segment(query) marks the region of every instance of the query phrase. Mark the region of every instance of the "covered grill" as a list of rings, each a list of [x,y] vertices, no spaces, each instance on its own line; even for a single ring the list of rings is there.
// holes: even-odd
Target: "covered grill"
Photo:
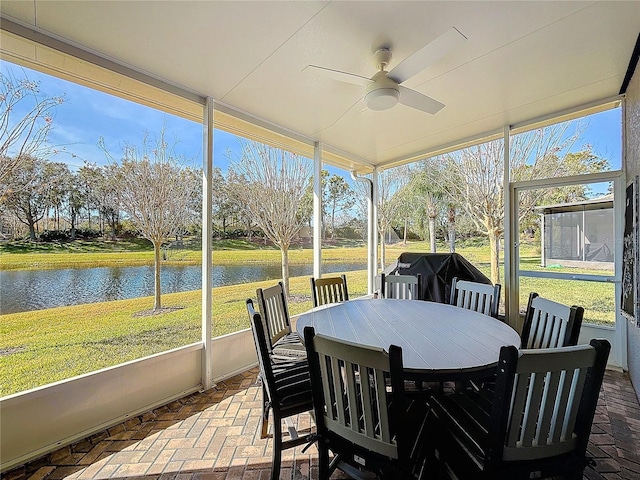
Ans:
[[[421,299],[444,303],[449,303],[451,282],[453,278],[487,284],[493,284],[485,275],[466,259],[457,253],[412,253],[406,252],[401,254],[395,262],[384,271],[385,275],[398,274],[414,275],[421,274],[422,278],[421,287]]]

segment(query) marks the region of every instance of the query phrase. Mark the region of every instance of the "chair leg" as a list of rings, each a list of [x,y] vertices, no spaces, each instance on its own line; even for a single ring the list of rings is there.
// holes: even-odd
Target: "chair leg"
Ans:
[[[273,430],[273,448],[272,467],[272,471],[271,480],[279,480],[280,474],[281,463],[282,449],[282,420],[277,414],[276,416],[274,410],[274,417],[273,421],[274,425]]]
[[[271,404],[270,404],[263,382],[263,388],[262,393],[263,397],[262,408],[262,417],[261,434],[261,438],[267,438],[268,434],[268,427],[269,413]]]
[[[318,460],[319,466],[318,468],[319,472],[318,476],[319,480],[329,480],[330,474],[331,474],[330,469],[329,454],[328,449],[321,440],[317,444],[319,458]]]

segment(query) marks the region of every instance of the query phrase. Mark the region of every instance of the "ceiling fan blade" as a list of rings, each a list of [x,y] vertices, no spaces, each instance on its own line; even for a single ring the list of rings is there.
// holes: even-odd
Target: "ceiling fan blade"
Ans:
[[[399,90],[400,94],[399,98],[399,102],[410,107],[423,111],[430,114],[435,114],[445,107],[445,105],[438,101],[432,98],[415,91],[399,85]]]
[[[353,74],[323,67],[313,65],[309,65],[302,70],[304,71],[313,71],[332,79],[343,82],[361,86],[365,86],[372,82],[372,80],[368,78]]]
[[[466,41],[466,37],[454,27],[452,28],[413,54],[408,57],[389,72],[388,77],[399,83],[402,83],[420,72],[428,66],[443,57],[453,49]]]

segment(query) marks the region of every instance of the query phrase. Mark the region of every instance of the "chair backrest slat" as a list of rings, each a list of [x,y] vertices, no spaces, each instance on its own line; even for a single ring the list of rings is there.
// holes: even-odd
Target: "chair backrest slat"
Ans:
[[[405,299],[412,300],[420,300],[421,284],[421,274],[413,275],[386,275],[382,272],[381,277],[381,292],[383,298]]]
[[[356,366],[350,362],[346,362],[345,370],[346,380],[346,385],[355,385],[358,381],[356,373],[357,364]],[[359,427],[361,417],[358,410],[353,411],[349,410],[349,424],[352,430],[356,431]],[[358,405],[358,400],[355,389],[349,388],[346,393],[348,397],[347,401],[349,405]],[[372,427],[368,424],[364,424],[365,431],[370,431]]]
[[[517,365],[503,455],[503,460],[531,460],[568,452],[575,448],[575,429],[579,407],[585,393],[584,388],[589,371],[596,363],[596,349],[587,345],[560,348],[531,350],[522,350]],[[587,392],[593,396],[595,392]],[[604,366],[600,375],[604,372]]]
[[[574,345],[577,343],[584,312],[584,308],[575,306],[570,307],[541,297],[532,292],[528,303],[522,335],[522,348],[528,349],[551,348]]]
[[[452,281],[451,291],[450,304],[497,318],[499,305],[501,284],[491,285],[462,280],[458,280],[456,276]]]
[[[558,405],[551,400],[552,399],[556,398],[558,390],[560,372],[548,372],[545,376],[545,383],[549,386],[544,391],[544,397],[541,401],[542,407],[540,415],[541,421],[534,437],[533,438],[533,443],[537,444],[548,438],[553,438],[553,429],[555,426],[553,419],[555,418]]]
[[[271,353],[274,344],[281,338],[291,332],[291,328],[286,299],[282,282],[278,282],[278,284],[268,288],[256,290],[260,312],[262,315],[270,340],[268,347]]]
[[[338,277],[315,278],[311,277],[310,281],[314,307],[326,304],[343,302],[349,300],[346,277],[344,274]]]

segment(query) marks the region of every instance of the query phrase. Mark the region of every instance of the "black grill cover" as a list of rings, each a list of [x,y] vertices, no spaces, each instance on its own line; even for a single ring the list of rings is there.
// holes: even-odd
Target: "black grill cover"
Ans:
[[[454,278],[492,285],[491,280],[466,259],[457,253],[413,253],[405,252],[400,255],[396,263],[397,274],[408,274],[412,275],[421,274],[422,278],[422,299],[443,303],[448,303],[450,298],[451,283]]]

